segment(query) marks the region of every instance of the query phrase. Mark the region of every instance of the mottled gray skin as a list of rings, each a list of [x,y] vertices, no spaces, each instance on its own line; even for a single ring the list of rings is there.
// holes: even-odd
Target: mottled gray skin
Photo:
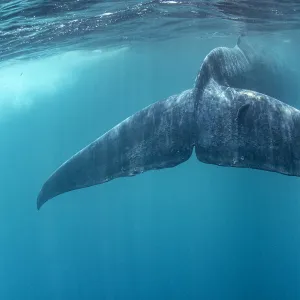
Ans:
[[[119,177],[132,176],[151,170],[173,167],[189,159],[195,147],[197,157],[201,162],[225,166],[252,168],[299,176],[300,172],[300,153],[298,145],[300,145],[300,111],[269,96],[270,95],[280,98],[286,91],[284,84],[277,88],[270,89],[276,79],[276,72],[271,64],[246,44],[241,46],[240,40],[235,48],[217,48],[210,52],[204,60],[196,80],[194,88],[170,97],[166,100],[154,103],[125,120],[72,157],[55,171],[42,187],[37,200],[38,209],[48,200],[62,193],[103,183]],[[262,93],[270,92],[268,96]],[[247,85],[251,88],[246,90]]]
[[[199,101],[201,92],[205,89],[210,79],[213,78],[218,84],[234,88],[247,89],[262,93],[275,98],[283,100],[290,105],[295,102],[294,98],[298,98],[299,94],[295,74],[272,53],[264,49],[260,49],[259,45],[254,46],[239,38],[236,46],[232,48],[222,47],[215,48],[206,56],[198,74],[194,87],[197,93],[197,98]]]
[[[230,88],[221,86],[212,80],[207,87],[202,95],[202,99],[197,109],[197,134],[195,146],[197,158],[202,162],[224,166],[252,168],[276,172],[288,175],[300,176],[300,111],[276,99],[260,93],[248,90]]]
[[[53,173],[43,186],[38,197],[37,205],[39,209],[43,203],[59,194],[73,190],[100,184],[119,177],[132,176],[149,170],[173,167],[187,160],[191,155],[193,150],[194,140],[191,134],[191,128],[194,128],[194,96],[191,89],[177,96],[173,96],[164,101],[158,102],[138,112],[119,124],[72,157]]]

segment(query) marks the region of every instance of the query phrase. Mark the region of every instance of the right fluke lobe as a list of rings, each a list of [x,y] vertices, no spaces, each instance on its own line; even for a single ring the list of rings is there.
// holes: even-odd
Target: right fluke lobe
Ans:
[[[103,183],[119,177],[129,176],[133,176],[149,170],[173,167],[185,161],[192,155],[193,147],[194,97],[192,91],[188,90],[179,95],[170,97],[167,100],[158,102],[138,112],[129,118],[125,120],[79,152],[57,169],[44,184],[37,199],[37,208],[39,209],[48,200],[58,195],[69,191]]]

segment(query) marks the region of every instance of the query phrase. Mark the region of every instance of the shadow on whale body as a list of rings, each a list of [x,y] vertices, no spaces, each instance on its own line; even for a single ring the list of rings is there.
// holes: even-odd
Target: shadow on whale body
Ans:
[[[292,94],[289,86],[283,80],[286,70],[276,67],[276,61],[266,56],[244,41],[239,39],[237,45],[232,48],[221,47],[213,49],[204,59],[193,88],[153,104],[136,113],[119,124],[73,156],[56,170],[43,185],[37,200],[38,210],[49,199],[66,192],[103,183],[119,177],[132,176],[151,170],[174,167],[190,158],[194,148],[198,159],[203,162],[223,166],[251,168],[258,169],[296,176],[300,176],[300,111],[277,99],[285,100],[286,95]]]

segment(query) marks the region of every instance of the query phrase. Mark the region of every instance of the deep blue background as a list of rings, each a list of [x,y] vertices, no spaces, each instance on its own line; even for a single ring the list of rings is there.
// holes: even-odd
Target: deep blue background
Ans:
[[[146,105],[191,87],[204,56],[215,46],[234,46],[235,40],[222,39],[200,40],[186,39],[140,46],[120,52],[95,54],[86,62],[87,53],[68,56],[17,66],[11,72],[8,68],[1,71],[0,82],[4,89],[4,79],[9,73],[8,84],[0,98],[2,102],[0,136],[0,300],[63,299],[144,299],[209,299],[300,299],[300,179],[272,173],[244,169],[226,168],[202,164],[194,157],[186,163],[172,169],[150,172],[131,178],[118,179],[103,185],[64,194],[50,201],[38,212],[36,208],[36,197],[43,182],[63,161],[120,121]],[[278,40],[278,51],[285,51],[289,58],[296,43]],[[11,104],[17,99],[18,105]]]

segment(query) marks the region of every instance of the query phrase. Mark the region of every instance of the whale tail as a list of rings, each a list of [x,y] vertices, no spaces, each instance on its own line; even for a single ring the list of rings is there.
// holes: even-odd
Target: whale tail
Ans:
[[[219,148],[211,149],[209,142],[215,137],[215,144],[220,142],[220,135],[215,134],[208,126],[216,123],[217,118],[231,120],[232,115],[225,116],[223,107],[217,105],[224,99],[235,104],[237,98],[244,104],[243,97],[234,97],[230,95],[225,98],[221,95],[226,92],[238,93],[238,89],[245,89],[244,94],[254,94],[253,99],[264,99],[257,93],[262,93],[280,99],[284,98],[281,93],[287,89],[285,79],[281,82],[275,81],[281,71],[276,68],[274,72],[273,66],[276,62],[269,59],[263,54],[257,53],[253,47],[247,45],[243,38],[238,41],[236,46],[232,48],[221,47],[213,49],[205,58],[197,77],[194,88],[170,97],[166,100],[154,103],[125,120],[69,159],[54,172],[44,184],[38,196],[37,203],[38,210],[47,201],[56,196],[73,190],[103,183],[119,177],[133,176],[149,170],[173,167],[189,159],[195,146],[198,159],[203,161],[219,163],[210,157],[213,152],[215,158]],[[241,109],[242,116],[252,110]],[[224,125],[229,125],[221,122],[219,128],[222,132]],[[228,157],[231,157],[230,146]],[[227,141],[224,135],[225,146]],[[273,103],[270,99],[269,106]]]
[[[43,204],[50,199],[58,195],[69,191],[103,183],[119,177],[129,176],[133,176],[149,170],[173,167],[187,160],[191,156],[193,149],[193,138],[191,128],[193,128],[194,103],[194,99],[192,90],[188,90],[179,95],[170,97],[166,100],[155,103],[138,112],[122,122],[72,157],[56,170],[44,184],[38,196],[37,203],[37,208],[40,209]]]

